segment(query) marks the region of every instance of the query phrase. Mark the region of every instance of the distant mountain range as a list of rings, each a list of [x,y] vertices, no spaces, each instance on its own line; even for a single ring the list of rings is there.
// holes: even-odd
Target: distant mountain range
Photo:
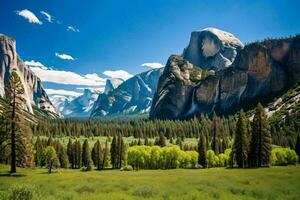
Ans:
[[[125,81],[116,88],[108,92],[104,92],[103,94],[100,94],[97,100],[94,105],[91,113],[91,117],[99,117],[120,115],[137,114],[141,114],[148,113],[150,110],[152,102],[152,99],[157,87],[158,80],[163,71],[163,67],[159,69],[153,69],[136,75],[129,79]]]

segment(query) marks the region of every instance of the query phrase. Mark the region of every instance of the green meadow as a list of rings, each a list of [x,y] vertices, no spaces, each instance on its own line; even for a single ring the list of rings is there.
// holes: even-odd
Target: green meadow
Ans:
[[[0,198],[7,199],[13,188],[17,186],[26,186],[35,191],[35,195],[41,199],[75,199],[86,200],[101,199],[105,200],[116,199],[159,199],[163,200],[172,199],[184,200],[209,199],[229,199],[227,200],[242,199],[299,199],[300,195],[300,166],[291,166],[251,169],[229,169],[221,168],[199,169],[149,170],[131,171],[109,170],[100,171],[82,172],[80,170],[60,169],[51,174],[47,174],[47,169],[18,169],[18,173],[14,175],[8,174],[9,166],[0,165]]]

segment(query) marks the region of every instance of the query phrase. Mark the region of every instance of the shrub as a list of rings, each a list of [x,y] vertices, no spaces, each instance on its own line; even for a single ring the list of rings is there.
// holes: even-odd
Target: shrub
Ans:
[[[85,172],[89,171],[87,167],[81,167],[80,171]]]
[[[133,171],[133,167],[131,165],[127,165],[125,166],[120,170],[123,171]]]
[[[127,154],[128,160],[128,164],[132,166],[134,170],[135,169],[173,169],[178,167],[187,168],[195,168],[198,161],[198,153],[195,151],[183,151],[176,145],[172,145],[170,146],[161,147],[159,146],[133,146],[128,148]]]
[[[274,148],[272,151],[271,160],[272,158],[272,165],[281,166],[285,166],[289,164],[296,164],[298,161],[298,157],[295,151],[290,149],[291,148]]]
[[[208,168],[209,168],[217,166],[218,162],[218,161],[217,157],[218,158],[215,154],[213,150],[208,150],[206,154],[207,154],[206,156]]]
[[[12,200],[35,200],[42,199],[40,194],[36,187],[31,185],[16,185],[11,188],[10,187],[10,192],[9,199]]]

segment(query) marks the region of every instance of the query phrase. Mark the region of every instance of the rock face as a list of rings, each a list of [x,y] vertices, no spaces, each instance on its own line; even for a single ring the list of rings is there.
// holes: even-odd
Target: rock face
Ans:
[[[117,88],[120,84],[124,82],[123,80],[115,78],[110,78],[112,79],[107,79],[106,81],[105,90],[104,88],[104,93],[107,94]]]
[[[171,56],[168,61],[162,76],[160,77],[158,86],[151,109],[150,118],[170,119],[179,118],[188,118],[202,113],[206,114],[210,114],[214,111],[222,114],[236,111],[241,108],[247,109],[253,107],[259,102],[267,102],[288,89],[300,79],[300,35],[292,38],[269,40],[258,43],[253,43],[244,47],[245,48],[239,51],[232,65],[209,76],[205,77],[198,81],[191,81],[191,68],[197,68],[180,56]],[[197,60],[192,57],[189,60]]]
[[[53,105],[49,99],[45,91],[42,86],[41,81],[24,63],[17,54],[16,49],[16,44],[15,40],[4,35],[0,34],[0,93],[1,97],[5,97],[5,86],[9,79],[11,72],[14,68],[20,77],[25,90],[24,97],[26,101],[26,110],[33,114],[33,105],[43,110],[45,110],[55,117],[59,117],[59,113]]]
[[[155,69],[136,75],[129,79],[125,81],[113,90],[106,93],[100,94],[93,108],[91,113],[91,117],[99,117],[117,115],[136,114],[140,114],[149,112],[151,105],[153,96],[156,90],[158,79],[162,72],[163,68],[159,69]]]
[[[91,113],[93,106],[98,97],[99,93],[93,92],[91,90],[87,89],[85,89],[83,95],[80,96],[75,98],[69,102],[65,102],[65,104],[61,112],[65,117],[89,117]]]
[[[239,51],[243,48],[243,44],[236,37],[230,33],[214,28],[208,28],[198,31],[193,31],[191,34],[190,43],[185,49],[183,53],[183,57],[191,63],[203,69],[212,70],[217,70],[222,69],[231,65],[234,60],[236,56],[238,51]]]

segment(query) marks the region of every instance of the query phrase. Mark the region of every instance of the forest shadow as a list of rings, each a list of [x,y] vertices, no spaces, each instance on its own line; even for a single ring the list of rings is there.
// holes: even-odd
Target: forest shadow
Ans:
[[[11,174],[10,172],[6,172],[4,173],[0,173],[0,177],[24,177],[27,175],[23,174]]]

